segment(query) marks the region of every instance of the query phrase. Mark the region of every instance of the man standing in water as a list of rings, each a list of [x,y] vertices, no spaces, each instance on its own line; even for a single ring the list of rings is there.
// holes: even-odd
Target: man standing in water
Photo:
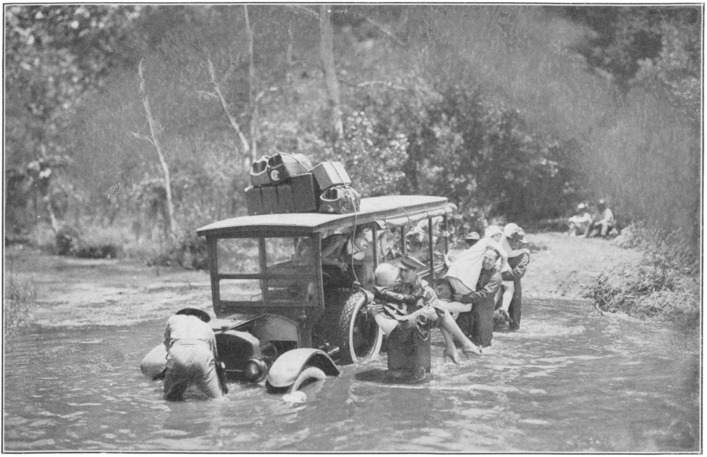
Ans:
[[[520,252],[519,255],[507,258],[510,270],[501,272],[503,281],[512,281],[514,284],[513,292],[508,309],[501,309],[505,315],[509,322],[509,329],[513,331],[518,330],[520,326],[521,316],[521,308],[522,294],[521,279],[526,272],[529,261],[529,250],[524,248],[527,243],[524,230],[517,226],[513,226],[506,235],[510,246],[512,250]]]
[[[454,301],[473,304],[472,311],[461,313],[457,319],[457,323],[464,333],[469,336],[473,343],[481,347],[490,347],[493,334],[493,317],[496,294],[502,284],[502,276],[498,269],[497,264],[500,254],[494,247],[488,247],[482,255],[482,269],[476,285],[476,290],[464,295],[457,294],[453,296]]]
[[[191,384],[195,384],[202,393],[212,399],[221,398],[226,393],[225,384],[220,382],[217,370],[217,347],[214,333],[208,324],[210,317],[208,313],[194,308],[186,308],[179,311],[168,320],[164,336],[164,343],[167,353],[166,370],[164,384],[165,399],[172,401],[181,400],[185,391]]]

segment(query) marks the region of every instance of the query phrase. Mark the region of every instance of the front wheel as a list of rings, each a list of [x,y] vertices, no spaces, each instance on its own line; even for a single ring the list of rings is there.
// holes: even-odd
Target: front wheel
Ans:
[[[366,313],[366,296],[364,291],[356,291],[349,297],[344,306],[339,321],[339,334],[341,342],[340,346],[342,363],[357,363],[376,356],[379,352],[382,344],[383,332],[376,323],[374,318]]]

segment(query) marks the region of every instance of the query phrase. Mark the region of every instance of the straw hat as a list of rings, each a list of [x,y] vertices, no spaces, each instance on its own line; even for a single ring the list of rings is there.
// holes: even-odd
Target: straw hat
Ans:
[[[205,311],[194,308],[185,308],[175,313],[178,315],[189,315],[197,317],[203,321],[203,322],[208,323],[211,319],[210,315]]]

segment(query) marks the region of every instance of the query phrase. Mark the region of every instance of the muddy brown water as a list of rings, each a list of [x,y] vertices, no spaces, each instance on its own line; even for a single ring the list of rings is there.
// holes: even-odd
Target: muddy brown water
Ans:
[[[6,339],[4,361],[4,451],[73,451],[358,452],[701,452],[699,333],[687,332],[664,324],[646,323],[616,316],[600,316],[587,302],[534,299],[525,302],[523,328],[518,333],[495,333],[493,349],[458,366],[442,361],[442,341],[438,331],[433,338],[433,366],[431,379],[419,384],[393,383],[385,373],[385,355],[361,365],[343,367],[341,376],[305,388],[306,402],[288,404],[281,395],[268,394],[263,387],[232,383],[225,401],[201,401],[191,396],[186,402],[172,403],[161,400],[161,382],[144,379],[139,370],[140,359],[162,338],[163,319],[127,326],[38,327],[21,336]]]

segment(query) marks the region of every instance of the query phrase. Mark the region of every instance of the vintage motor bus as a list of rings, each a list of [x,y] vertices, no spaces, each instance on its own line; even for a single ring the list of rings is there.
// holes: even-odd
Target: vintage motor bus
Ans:
[[[436,233],[435,224],[439,221],[446,221],[455,208],[446,198],[429,196],[384,196],[362,199],[359,212],[347,214],[298,213],[243,216],[212,223],[197,230],[198,234],[205,237],[208,249],[213,311],[217,317],[210,322],[216,335],[219,357],[224,364],[229,377],[255,382],[266,380],[267,389],[276,390],[297,387],[308,378],[339,375],[338,365],[354,363],[377,356],[384,336],[366,309],[372,299],[373,273],[378,264],[408,253],[428,264],[427,279],[432,281],[444,266],[443,257],[449,248],[448,239]],[[351,281],[336,280],[330,266],[322,264],[322,247],[330,236],[355,236],[356,230],[371,230],[372,242],[362,259],[352,261]],[[157,347],[143,362],[143,373],[148,375],[161,367],[156,365],[161,350]],[[415,242],[409,242],[413,231],[418,235]]]

